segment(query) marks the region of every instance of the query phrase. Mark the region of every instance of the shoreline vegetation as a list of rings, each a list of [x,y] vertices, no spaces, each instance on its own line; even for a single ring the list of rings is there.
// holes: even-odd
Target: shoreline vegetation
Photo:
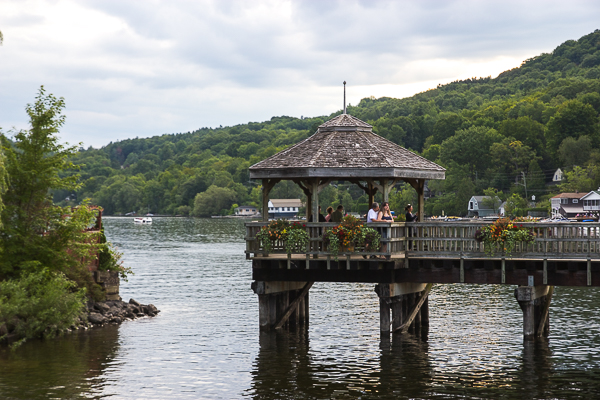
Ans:
[[[95,280],[93,271],[110,271],[116,281],[126,278],[133,272],[122,264],[120,252],[106,239],[101,223],[101,207],[91,206],[89,200],[84,200],[75,205],[60,205],[52,202],[52,193],[58,190],[76,191],[81,187],[78,174],[79,166],[69,160],[77,149],[60,143],[57,135],[66,118],[62,114],[65,100],[46,93],[42,85],[34,103],[25,107],[30,119],[30,129],[13,131],[10,139],[0,131],[1,148],[0,159],[0,343],[11,340],[13,349],[31,338],[44,337],[49,338],[63,333],[76,326],[84,326],[93,319],[86,303],[100,304],[109,297],[118,297],[113,294],[109,296],[104,287]],[[157,311],[154,306],[149,310],[155,315]],[[95,318],[97,323],[103,318]]]

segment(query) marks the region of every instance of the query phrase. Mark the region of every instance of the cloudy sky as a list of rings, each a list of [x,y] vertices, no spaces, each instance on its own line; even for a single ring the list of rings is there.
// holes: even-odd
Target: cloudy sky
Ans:
[[[363,97],[405,97],[454,80],[477,76],[497,76],[500,72],[519,66],[524,59],[552,50],[566,40],[578,38],[600,28],[600,1],[497,1],[493,0],[449,1],[347,1],[311,0],[298,1],[122,0],[0,0],[0,30],[5,38],[0,50],[0,127],[4,130],[28,128],[24,105],[32,102],[40,85],[65,100],[67,121],[60,134],[64,141],[99,147],[116,140],[190,131],[200,128],[267,120],[274,116],[319,116],[342,109],[342,81],[347,80],[348,103],[357,104]]]

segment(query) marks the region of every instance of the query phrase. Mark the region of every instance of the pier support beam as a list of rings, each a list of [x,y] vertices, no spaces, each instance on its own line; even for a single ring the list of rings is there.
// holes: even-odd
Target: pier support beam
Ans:
[[[427,297],[432,284],[412,283],[399,283],[397,284],[379,284],[375,286],[375,292],[379,295],[380,311],[380,330],[382,334],[388,334],[392,331],[414,332],[420,330],[421,326],[425,326],[429,325],[429,310]],[[423,307],[424,303],[428,305]]]
[[[543,285],[538,286],[521,286],[515,289],[514,295],[520,306],[523,312],[523,333],[524,339],[530,340],[542,336],[547,336],[549,332],[549,307],[554,288],[553,286]]]
[[[308,292],[313,282],[302,282],[256,281],[252,283],[252,290],[258,295],[259,301],[259,321],[260,329],[266,331],[274,329],[286,328],[293,328],[308,324],[309,310],[309,303]]]

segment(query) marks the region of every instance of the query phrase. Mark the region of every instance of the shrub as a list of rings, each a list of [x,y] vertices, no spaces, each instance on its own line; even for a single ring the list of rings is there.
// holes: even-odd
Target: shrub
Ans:
[[[54,273],[38,265],[35,272],[24,273],[19,279],[12,279],[0,282],[0,327],[4,325],[8,329],[4,330],[14,334],[21,339],[13,345],[17,346],[28,339],[38,337],[52,337],[63,332],[76,322],[84,310],[85,289],[78,289],[75,283],[69,280],[61,273]]]

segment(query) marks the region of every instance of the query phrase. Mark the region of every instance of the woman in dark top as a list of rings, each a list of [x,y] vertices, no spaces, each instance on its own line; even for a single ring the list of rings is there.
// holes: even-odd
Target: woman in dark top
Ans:
[[[406,218],[406,222],[412,222],[416,221],[418,217],[418,213],[412,214],[412,212],[413,208],[411,204],[409,204],[405,207],[406,215],[405,213]]]
[[[414,214],[412,214],[412,212],[413,208],[411,204],[409,204],[405,207],[406,215],[405,213],[406,221],[407,222],[413,222],[417,221],[418,216],[418,212]],[[414,228],[409,228],[408,231],[408,237],[412,237],[414,232]],[[410,239],[408,242],[408,248],[412,250],[412,242]]]

